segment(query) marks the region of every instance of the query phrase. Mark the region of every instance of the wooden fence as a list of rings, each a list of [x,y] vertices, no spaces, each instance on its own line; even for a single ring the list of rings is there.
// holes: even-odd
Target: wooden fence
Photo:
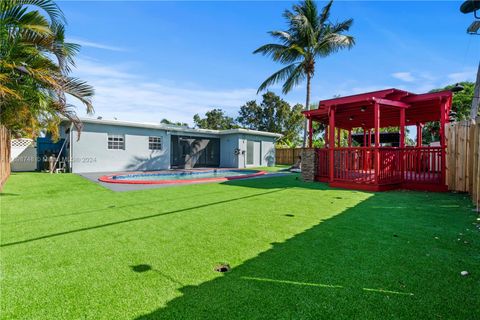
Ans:
[[[302,148],[276,148],[275,153],[275,163],[281,165],[292,165],[296,163],[298,158],[301,154]]]
[[[10,174],[10,136],[9,132],[6,127],[0,125],[0,191]]]
[[[476,122],[468,121],[464,121],[446,124],[447,154],[446,164],[447,168],[446,179],[449,190],[461,192],[468,192],[472,197],[473,202],[478,206],[480,205],[480,117]]]

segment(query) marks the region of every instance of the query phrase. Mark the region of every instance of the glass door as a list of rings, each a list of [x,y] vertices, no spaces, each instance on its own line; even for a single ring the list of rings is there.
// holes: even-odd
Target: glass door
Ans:
[[[254,142],[252,141],[247,141],[246,164],[249,165],[253,165],[254,163]]]
[[[247,139],[246,161],[246,165],[255,166],[260,166],[261,162],[261,146],[259,141],[248,141]]]

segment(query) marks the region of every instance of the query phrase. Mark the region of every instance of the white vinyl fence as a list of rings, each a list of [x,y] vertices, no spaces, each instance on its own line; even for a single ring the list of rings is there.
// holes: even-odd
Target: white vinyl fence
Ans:
[[[11,150],[10,163],[12,172],[29,171],[35,171],[37,167],[37,149],[33,140],[25,138],[18,139],[11,139]]]

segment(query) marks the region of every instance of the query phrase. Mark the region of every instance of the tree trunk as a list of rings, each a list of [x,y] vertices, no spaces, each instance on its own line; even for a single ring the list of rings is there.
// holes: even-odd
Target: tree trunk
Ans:
[[[480,101],[480,62],[479,65],[477,73],[476,82],[474,90],[474,96],[472,102],[471,108],[471,112],[470,116],[472,120],[475,120],[478,114],[479,107]]]
[[[308,72],[307,74],[307,84],[306,101],[305,110],[310,110],[310,90],[311,76]],[[309,130],[308,126],[308,122],[307,118],[305,118],[304,123],[303,146],[305,148],[306,148],[308,144],[307,143],[308,130]]]

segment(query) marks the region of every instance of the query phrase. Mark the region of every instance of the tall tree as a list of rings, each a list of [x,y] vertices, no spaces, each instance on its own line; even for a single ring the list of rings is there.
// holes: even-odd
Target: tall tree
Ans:
[[[328,56],[344,48],[351,48],[355,43],[354,38],[343,33],[349,31],[354,19],[350,19],[336,23],[330,22],[330,10],[334,0],[332,0],[319,12],[317,6],[313,0],[306,0],[292,7],[292,11],[286,9],[284,16],[287,21],[288,27],[287,31],[271,31],[270,34],[281,43],[272,43],[264,45],[255,50],[254,54],[259,53],[270,57],[276,62],[280,62],[286,66],[273,74],[260,85],[259,92],[276,83],[283,82],[282,90],[285,95],[306,78],[306,109],[310,104],[311,79],[314,75],[316,59]],[[306,147],[308,124],[306,118],[304,122],[303,147]]]
[[[452,110],[453,112],[451,120],[458,121],[467,119],[471,117],[471,111],[472,101],[474,98],[475,83],[465,81],[465,82],[458,83],[463,86],[464,90],[454,93],[452,101]],[[439,141],[439,132],[440,126],[438,122],[430,122],[425,124],[422,130],[422,136],[423,142],[427,144],[433,141]],[[450,90],[458,84],[453,84],[442,88],[431,90],[431,92],[436,92],[441,91]],[[477,117],[479,114],[477,110]]]
[[[457,121],[468,119],[470,117],[472,102],[474,95],[475,83],[466,81],[456,84],[448,85],[444,87],[432,90],[429,92],[437,92],[442,91],[451,90],[457,85],[461,85],[464,90],[454,93],[452,101],[452,111],[456,112],[455,119]]]
[[[230,129],[238,127],[235,122],[233,118],[225,115],[224,111],[220,109],[214,109],[205,113],[206,118],[202,118],[197,114],[195,114],[193,119],[196,127],[203,129],[207,129],[222,130]]]
[[[299,104],[292,107],[285,101],[272,92],[268,92],[262,95],[263,99],[260,105],[254,100],[249,101],[243,106],[240,109],[237,121],[240,125],[249,129],[280,133],[284,136],[279,141],[280,144],[295,145],[299,144],[299,137],[302,126],[303,117],[302,112],[303,106]]]
[[[79,45],[65,42],[65,18],[61,10],[56,3],[51,0],[1,0],[0,6],[0,122],[15,134],[20,135],[35,136],[41,128],[50,129],[54,136],[58,134],[57,129],[61,116],[71,120],[80,131],[81,125],[72,107],[67,100],[68,96],[77,99],[86,106],[87,112],[93,112],[91,99],[94,93],[94,89],[83,81],[69,76],[71,69],[74,65],[74,56],[81,49]]]

